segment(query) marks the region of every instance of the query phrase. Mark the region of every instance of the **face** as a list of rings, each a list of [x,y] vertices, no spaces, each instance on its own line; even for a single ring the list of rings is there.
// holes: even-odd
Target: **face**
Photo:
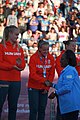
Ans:
[[[49,45],[42,45],[41,49],[40,47],[39,50],[40,54],[44,57],[46,57],[49,51]]]
[[[14,31],[10,33],[9,38],[10,36],[10,40],[12,43],[16,43],[18,38],[19,33],[18,29],[15,29]]]
[[[66,49],[68,50],[72,50],[74,53],[76,48],[76,43],[74,42],[72,42],[68,45],[66,45]]]
[[[62,68],[63,66],[63,68],[67,66],[68,65],[68,61],[67,61],[65,53],[62,55],[60,62]]]

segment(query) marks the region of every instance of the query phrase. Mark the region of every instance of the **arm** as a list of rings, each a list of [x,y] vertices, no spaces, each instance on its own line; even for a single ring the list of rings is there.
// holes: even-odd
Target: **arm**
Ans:
[[[55,86],[57,96],[58,95],[63,95],[68,93],[71,92],[74,85],[75,80],[77,80],[76,77],[77,76],[78,76],[76,72],[73,70],[70,69],[64,73],[61,74],[57,84]]]
[[[12,63],[13,62],[7,61],[6,59],[4,59],[4,56],[5,56],[4,47],[2,44],[0,44],[0,69],[2,69],[2,70],[8,70],[9,71],[9,70],[14,70],[15,68],[16,70],[23,70],[25,66],[25,60],[24,59],[23,51],[21,50],[22,53],[21,53],[21,61],[22,61],[21,63],[17,63],[19,60],[18,61],[16,60],[17,62],[15,62],[15,63],[14,62]],[[14,63],[14,64],[13,63]]]
[[[6,26],[7,25],[9,24],[9,16],[8,14]]]
[[[48,80],[51,82],[53,81],[55,73],[55,62],[53,57],[52,54],[50,58],[51,60],[51,64],[52,66],[49,72]]]
[[[36,69],[36,65],[37,61],[35,57],[36,56],[32,56],[30,57],[29,68],[30,74],[30,78],[36,81],[39,81],[41,83],[45,83],[43,82],[47,79],[43,77],[38,74]]]
[[[0,69],[3,70],[12,70],[14,66],[9,63],[10,62],[4,61],[4,52],[2,44],[0,44]]]
[[[17,67],[19,71],[21,71],[25,68],[26,62],[25,63],[24,53],[22,48],[20,48],[21,56],[21,57],[16,59],[16,66],[13,67],[17,69]]]
[[[56,58],[55,65],[55,66],[58,76],[60,76],[60,74],[63,69],[60,64],[60,60],[63,53],[63,52]]]

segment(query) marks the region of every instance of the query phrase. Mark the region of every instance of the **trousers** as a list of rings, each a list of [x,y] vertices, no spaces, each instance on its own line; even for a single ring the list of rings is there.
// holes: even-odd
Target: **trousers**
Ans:
[[[29,106],[30,110],[29,120],[44,120],[45,118],[45,111],[47,103],[48,95],[48,93],[43,94],[43,92],[42,94],[43,90],[38,90],[30,88],[28,90]]]
[[[18,82],[13,82],[1,81],[0,79],[0,118],[1,120],[1,115],[3,106],[7,96],[8,104],[8,120],[16,120],[16,116],[17,106],[19,95],[20,94],[21,82],[20,81]]]

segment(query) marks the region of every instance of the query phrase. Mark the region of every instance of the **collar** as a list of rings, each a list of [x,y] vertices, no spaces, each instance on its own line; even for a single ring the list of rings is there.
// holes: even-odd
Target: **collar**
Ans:
[[[69,66],[68,64],[61,72],[61,73],[65,71]]]

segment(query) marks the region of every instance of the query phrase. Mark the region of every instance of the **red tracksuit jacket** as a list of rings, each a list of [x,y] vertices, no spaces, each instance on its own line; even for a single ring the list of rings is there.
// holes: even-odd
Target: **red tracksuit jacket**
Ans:
[[[43,65],[44,59],[43,57],[41,61],[39,54],[38,55],[38,50],[36,53],[31,56],[29,64],[29,71],[30,71],[28,83],[28,88],[42,89],[49,90],[49,87],[47,87],[43,84],[45,80],[50,80],[52,82],[53,81],[55,72],[54,59],[52,55],[48,53],[48,54],[45,65],[46,65],[46,78],[43,77],[43,69],[44,63]]]
[[[55,63],[55,67],[59,78],[61,72],[63,69],[63,67],[61,67],[60,62],[60,61],[62,54],[66,51],[63,50],[60,55],[56,58]]]
[[[22,63],[19,67],[24,69],[25,67],[25,62],[24,57],[23,50],[20,46],[20,48],[18,51],[18,46],[17,44],[14,48],[12,44],[10,44],[12,43],[8,41],[7,43],[6,41],[6,46],[5,46],[2,44],[0,44],[0,80],[11,81],[20,81],[21,79],[20,71],[17,70],[12,67],[15,65],[16,65],[16,60],[17,58],[21,58],[22,62]]]
[[[80,56],[75,58],[77,58],[77,63],[79,63],[78,67],[77,65],[76,68],[77,72],[78,70],[79,77],[80,75]]]
[[[63,67],[61,67],[60,62],[60,61],[62,54],[66,51],[64,50],[63,50],[60,55],[56,58],[55,65],[55,66],[58,76],[60,76],[60,74],[63,69]],[[78,71],[79,77],[80,75],[80,66],[76,66],[76,70]],[[80,62],[80,58],[77,58],[76,56],[77,63]]]

